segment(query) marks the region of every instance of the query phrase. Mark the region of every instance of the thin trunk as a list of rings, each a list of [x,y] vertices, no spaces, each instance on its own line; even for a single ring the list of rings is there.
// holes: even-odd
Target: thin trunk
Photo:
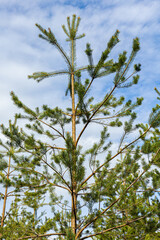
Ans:
[[[76,163],[75,152],[75,148],[73,150],[72,157],[73,163],[72,180],[72,209],[71,222],[71,226],[73,233],[76,233],[76,221],[77,203],[77,198],[76,189],[77,185],[76,178]],[[72,40],[71,52],[72,56],[72,65],[71,82],[71,87],[72,105],[72,138],[74,145],[75,146],[76,146],[76,120],[75,103],[74,85],[74,43],[73,41],[75,40]]]
[[[1,222],[1,226],[2,228],[4,224],[5,212],[6,208],[7,194],[8,190],[8,186],[6,186],[5,191],[4,197],[3,208]],[[7,181],[9,178],[10,171],[11,157],[9,157],[9,158],[9,162],[7,176]]]
[[[33,227],[34,231],[35,229],[37,217],[37,208],[34,208],[34,212],[33,214],[34,218]]]
[[[2,228],[4,224],[5,212],[6,207],[7,195],[8,187],[6,187],[5,190],[4,200],[3,204],[3,208],[1,222],[1,226]]]

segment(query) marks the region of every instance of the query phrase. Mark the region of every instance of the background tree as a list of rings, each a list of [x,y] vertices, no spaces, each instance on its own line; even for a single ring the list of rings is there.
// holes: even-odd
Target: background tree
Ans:
[[[23,110],[25,114],[16,114],[16,119],[24,120],[25,127],[21,128],[13,126],[13,130],[11,134],[3,125],[3,133],[22,150],[16,157],[16,167],[21,177],[20,190],[27,186],[30,192],[26,192],[25,204],[29,206],[32,202],[33,215],[38,206],[34,200],[41,196],[50,194],[50,206],[53,214],[41,226],[44,232],[36,231],[29,235],[22,231],[20,239],[41,238],[52,235],[59,239],[85,239],[89,238],[100,239],[139,239],[158,239],[159,219],[157,210],[159,206],[159,184],[157,180],[159,176],[159,166],[158,162],[160,157],[159,134],[160,114],[158,105],[154,108],[147,124],[136,124],[136,108],[141,104],[143,99],[139,98],[135,101],[122,97],[116,97],[116,91],[122,88],[128,88],[138,83],[139,77],[137,73],[140,69],[140,64],[135,64],[132,72],[127,73],[140,47],[138,38],[134,39],[131,53],[128,58],[126,50],[120,54],[117,60],[107,60],[114,46],[119,42],[118,29],[109,41],[98,62],[94,65],[91,46],[87,43],[85,52],[89,61],[89,65],[77,67],[76,62],[76,40],[83,38],[84,34],[77,35],[80,19],[73,15],[72,19],[67,18],[67,26],[62,26],[70,46],[70,55],[67,54],[57,40],[51,29],[45,30],[40,25],[36,24],[41,32],[40,37],[56,47],[66,61],[66,68],[59,71],[48,72],[37,72],[28,77],[38,81],[61,74],[68,76],[68,85],[66,91],[66,97],[71,99],[71,105],[64,110],[57,107],[43,105],[41,109],[32,110],[19,100],[15,93],[11,92],[12,99],[17,106]],[[80,145],[81,138],[91,124],[100,124],[102,128],[100,134],[99,142],[95,143],[88,149]],[[109,83],[109,88],[105,89],[103,98],[97,102],[91,94],[93,82],[104,76]],[[116,128],[119,135],[119,144],[116,150],[112,142],[111,128]],[[114,75],[111,89],[108,75],[110,74]],[[87,71],[90,76],[85,81]],[[52,233],[46,232],[52,229]]]
[[[23,167],[19,164],[17,164],[18,155],[23,151],[17,144],[17,143],[11,139],[6,139],[0,142],[1,148],[1,153],[0,168],[1,166],[0,176],[1,184],[3,184],[1,195],[2,208],[1,227],[0,231],[2,239],[16,239],[24,235],[28,235],[35,232],[42,233],[46,232],[45,225],[46,221],[43,221],[42,221],[43,212],[38,211],[40,210],[38,209],[44,205],[44,196],[46,192],[45,185],[43,185],[43,189],[41,189],[40,182],[43,182],[35,174],[34,179],[29,177],[29,173],[30,169],[27,169],[24,164]],[[11,136],[17,127],[16,123],[17,119],[16,117],[13,125],[10,120],[8,129],[1,125],[2,133],[6,136]],[[7,201],[10,197],[10,201],[7,207]],[[33,209],[33,211],[29,211],[28,208]],[[43,222],[43,228],[41,228],[42,222]],[[11,206],[9,205],[12,200]],[[4,188],[4,193],[2,192]],[[36,212],[40,212],[39,214]]]
[[[13,177],[15,170],[11,167],[13,166],[12,161],[13,161],[12,156],[16,152],[18,152],[13,141],[0,141],[1,150],[0,161],[0,181],[3,185],[4,193],[3,190],[0,194],[1,194],[1,200],[3,201],[2,208],[1,227],[3,228],[6,211],[7,199],[11,196],[13,197],[16,192],[14,188],[13,187],[14,186],[13,179],[15,177]],[[16,118],[13,124],[11,124],[11,121],[9,121],[9,125],[8,132],[12,133],[12,125],[16,126]],[[12,188],[10,192],[9,189],[11,187],[12,186]]]

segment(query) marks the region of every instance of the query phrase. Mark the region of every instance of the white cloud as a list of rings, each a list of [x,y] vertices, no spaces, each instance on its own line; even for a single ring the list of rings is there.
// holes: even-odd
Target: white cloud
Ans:
[[[57,105],[66,106],[64,99],[64,92],[68,83],[68,79],[59,77],[46,80],[38,84],[33,81],[27,79],[27,75],[37,71],[52,71],[56,69],[63,69],[65,64],[57,50],[44,41],[38,38],[39,31],[34,27],[35,21],[46,27],[51,27],[60,41],[69,52],[69,48],[64,40],[65,35],[60,26],[66,23],[66,16],[71,16],[74,12],[82,18],[80,29],[81,33],[86,32],[86,37],[77,43],[78,48],[77,52],[78,58],[77,62],[81,65],[87,64],[87,59],[84,53],[86,42],[91,42],[91,46],[94,50],[93,52],[96,62],[104,49],[110,37],[118,27],[120,31],[120,42],[111,55],[117,58],[117,54],[121,52],[125,49],[130,51],[132,44],[133,36],[140,35],[142,49],[137,58],[137,62],[142,62],[142,68],[140,85],[126,91],[121,91],[129,97],[136,94],[145,96],[145,103],[150,100],[150,110],[153,105],[152,100],[152,94],[155,102],[154,86],[158,83],[157,79],[160,72],[159,64],[160,58],[156,51],[160,48],[159,39],[157,32],[159,28],[159,15],[160,5],[159,1],[118,1],[100,1],[96,9],[97,1],[88,1],[85,8],[81,8],[86,2],[82,1],[81,6],[77,3],[72,5],[73,2],[65,1],[58,1],[53,3],[52,1],[24,1],[16,0],[12,1],[4,0],[0,1],[1,7],[0,11],[1,15],[0,29],[2,33],[0,37],[0,41],[1,57],[0,61],[1,67],[0,75],[1,93],[1,102],[0,107],[3,111],[3,121],[7,121],[11,114],[12,104],[10,100],[9,91],[14,90],[25,103],[31,106],[42,105],[43,103],[48,104],[53,107]],[[93,84],[93,91],[99,98],[106,93],[108,85],[110,86],[112,80],[112,76],[110,76],[105,84],[105,77]],[[143,109],[148,109],[148,105]],[[104,82],[106,89],[104,90]]]
[[[11,1],[5,0],[0,1],[1,6],[0,10],[1,18],[0,27],[1,31],[0,42],[1,57],[0,62],[1,71],[0,72],[0,82],[1,86],[0,90],[1,98],[0,108],[3,112],[2,122],[7,121],[11,114],[13,106],[10,100],[9,91],[14,90],[25,103],[31,106],[42,105],[43,103],[48,104],[53,107],[57,105],[66,106],[64,99],[64,92],[68,83],[68,79],[59,77],[57,78],[48,79],[38,84],[33,81],[27,79],[27,75],[31,74],[36,71],[51,71],[65,68],[65,63],[55,48],[37,37],[39,32],[34,25],[37,22],[46,28],[51,27],[60,41],[69,53],[69,48],[64,40],[65,36],[63,31],[60,26],[66,23],[66,17],[75,13],[81,17],[80,32],[86,32],[86,37],[77,43],[78,48],[77,53],[78,57],[77,61],[79,65],[83,65],[87,63],[87,59],[84,53],[86,42],[90,42],[96,62],[104,49],[110,37],[118,27],[120,31],[120,39],[121,41],[110,56],[117,58],[117,54],[121,52],[125,49],[131,51],[132,41],[133,37],[140,36],[141,44],[142,49],[135,60],[142,63],[142,68],[140,84],[132,89],[122,90],[128,97],[136,95],[145,97],[145,105],[141,112],[144,117],[143,109],[148,110],[147,101],[151,102],[149,108],[151,109],[156,99],[153,88],[159,84],[158,80],[160,71],[159,65],[160,57],[157,53],[160,47],[158,32],[159,26],[159,18],[160,2],[156,0],[154,1],[107,1],[87,1],[86,7],[82,9],[82,5],[86,6],[83,0],[80,7],[78,2],[60,1],[44,1],[25,1],[15,0]],[[112,79],[111,75],[105,84],[105,78],[94,82],[92,89],[99,99],[105,95],[108,85],[110,86]],[[95,9],[97,2],[99,3]]]

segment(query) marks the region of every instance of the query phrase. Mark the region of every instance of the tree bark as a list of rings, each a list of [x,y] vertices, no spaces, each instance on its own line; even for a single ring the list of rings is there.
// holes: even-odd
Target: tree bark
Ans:
[[[76,141],[76,116],[75,105],[74,82],[74,41],[73,39],[71,45],[72,63],[71,81],[71,88],[72,106],[72,134],[73,148],[72,155],[73,167],[71,179],[72,183],[72,204],[71,223],[71,227],[74,234],[76,234],[76,229],[77,221],[76,217],[77,209],[77,198],[76,189],[77,185],[76,178],[76,159],[75,155]]]
[[[1,222],[1,227],[3,227],[4,223],[5,214],[6,206],[7,196],[8,190],[8,186],[6,186],[5,189],[4,200],[3,204],[3,208]],[[8,170],[7,175],[7,181],[9,178],[10,171],[11,157],[9,157],[9,158]]]

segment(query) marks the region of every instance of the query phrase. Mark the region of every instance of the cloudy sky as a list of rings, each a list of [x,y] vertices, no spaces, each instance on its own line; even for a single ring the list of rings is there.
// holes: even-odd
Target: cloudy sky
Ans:
[[[66,37],[61,27],[61,25],[66,23],[66,17],[75,14],[81,17],[80,33],[86,33],[86,37],[81,40],[77,43],[77,62],[80,67],[88,63],[84,52],[87,42],[91,43],[95,61],[96,62],[100,56],[112,34],[119,28],[120,34],[120,42],[115,48],[111,56],[116,59],[118,54],[126,50],[130,52],[133,38],[140,37],[141,49],[134,61],[142,64],[142,68],[139,84],[130,89],[124,89],[122,93],[133,99],[137,97],[143,96],[145,100],[140,110],[140,119],[147,123],[148,116],[151,109],[156,103],[156,95],[154,89],[156,86],[160,91],[160,0],[154,0],[80,0],[24,0],[0,0],[0,119],[1,123],[7,124],[8,120],[13,118],[15,112],[19,111],[13,104],[10,97],[10,92],[14,91],[25,104],[33,108],[40,105],[47,104],[54,109],[57,105],[64,107],[70,102],[65,96],[65,92],[68,82],[64,77],[50,78],[38,83],[26,77],[36,71],[52,71],[65,68],[65,63],[55,48],[44,41],[38,38],[39,32],[34,23],[38,23],[45,28],[50,27],[55,34],[60,43],[68,50],[70,50],[65,40]],[[107,83],[105,77],[102,80],[93,84],[92,90],[98,99],[103,98],[107,90]],[[93,136],[87,138],[89,142],[93,140]],[[90,133],[95,133],[94,129],[90,129]],[[112,76],[110,76],[110,83],[112,80]]]
[[[52,71],[62,69],[66,66],[64,61],[56,50],[46,42],[38,38],[39,30],[35,27],[35,23],[39,23],[45,28],[51,28],[62,45],[69,50],[65,39],[66,37],[61,27],[62,24],[66,23],[66,17],[75,13],[82,18],[79,30],[81,33],[86,32],[86,37],[79,41],[77,45],[77,61],[79,65],[83,65],[88,62],[84,52],[87,42],[90,42],[94,52],[95,63],[101,53],[105,49],[107,42],[117,28],[120,32],[120,42],[113,52],[113,57],[124,50],[130,51],[132,44],[132,39],[137,36],[140,38],[141,50],[137,56],[135,62],[140,62],[142,66],[141,76],[139,85],[123,91],[134,98],[142,96],[145,98],[142,111],[148,114],[154,103],[156,103],[156,96],[154,90],[155,86],[160,89],[160,25],[160,0],[120,0],[122,1],[114,0],[88,0],[75,1],[65,0],[28,0],[24,1],[18,0],[0,0],[0,83],[0,110],[1,122],[5,123],[8,119],[12,118],[17,109],[12,103],[9,93],[13,90],[25,104],[31,107],[41,106],[43,103],[55,107],[56,105],[65,106],[65,97],[64,91],[67,85],[66,79],[62,78],[53,78],[47,79],[38,84],[32,80],[27,78],[28,75],[38,71]],[[101,96],[105,80],[104,78],[102,82],[96,83],[93,88],[97,95],[97,97]],[[146,116],[142,113],[144,121]]]

